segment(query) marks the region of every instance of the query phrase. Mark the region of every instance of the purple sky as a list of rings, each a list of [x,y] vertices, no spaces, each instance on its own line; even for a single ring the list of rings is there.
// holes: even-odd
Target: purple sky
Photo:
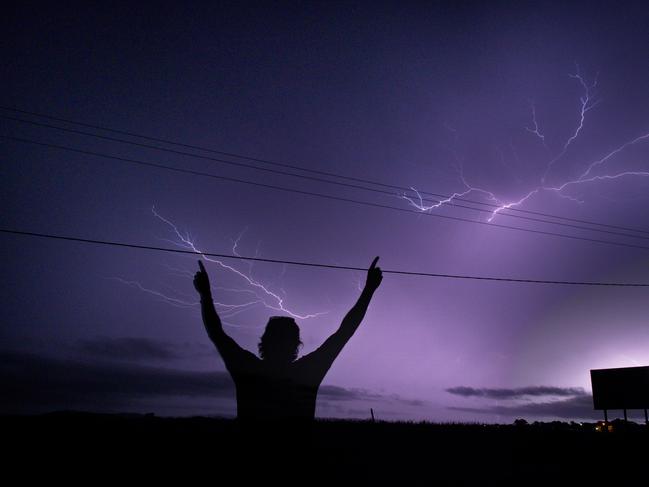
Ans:
[[[649,231],[649,137],[632,142],[649,133],[649,31],[649,11],[639,3],[606,7],[505,3],[366,6],[359,4],[173,6],[13,7],[2,18],[0,105],[290,164],[449,195],[478,188],[464,197],[489,204],[487,191],[502,204],[516,202],[539,186],[556,188],[571,180],[614,175],[532,195],[517,208]],[[2,139],[0,227],[171,247],[179,241],[167,219],[204,251],[239,254],[366,267],[377,254],[384,269],[556,280],[649,282],[649,250],[561,238],[362,206],[158,170],[12,141]],[[327,375],[318,402],[318,417],[367,417],[371,406],[379,418],[478,421],[600,417],[591,407],[589,369],[649,364],[649,300],[646,289],[532,285],[386,275],[361,327]],[[3,411],[31,412],[58,409],[155,412],[161,414],[234,414],[234,394],[223,364],[204,332],[191,281],[197,258],[3,235],[0,384],[10,392],[0,405]],[[299,321],[306,354],[317,347],[337,326],[358,295],[363,273],[230,261],[230,265],[281,299],[285,308],[296,315],[324,314]],[[414,208],[402,198],[215,164],[209,161],[100,140],[2,119],[2,134],[403,208]],[[229,331],[241,345],[253,351],[269,315],[279,315],[277,299],[231,271],[212,263],[209,270]],[[638,238],[580,230],[496,215],[495,223],[649,247],[649,233],[634,233]],[[486,221],[491,215],[444,205],[427,213]],[[589,165],[616,152],[583,177]]]

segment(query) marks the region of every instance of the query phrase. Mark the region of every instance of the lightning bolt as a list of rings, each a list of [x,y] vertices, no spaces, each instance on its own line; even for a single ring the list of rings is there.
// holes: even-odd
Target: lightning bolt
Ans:
[[[485,196],[489,201],[496,202],[498,201],[493,193],[484,189],[470,185],[464,174],[463,165],[463,161],[455,149],[451,149],[450,153],[454,156],[455,160],[453,165],[464,188],[462,192],[454,192],[451,196],[442,199],[432,200],[432,204],[428,205],[424,202],[430,202],[430,199],[424,199],[421,194],[416,188],[411,186],[410,189],[415,195],[409,195],[404,192],[397,196],[407,201],[412,206],[418,210],[423,212],[427,212],[441,207],[446,204],[452,203],[455,199],[467,196],[473,193],[477,193]],[[453,132],[454,140],[457,141],[458,139],[457,131],[447,124],[445,126],[448,130]]]
[[[129,286],[151,295],[159,301],[182,309],[192,308],[196,309],[200,306],[200,302],[195,300],[186,300],[171,296],[160,291],[144,287],[140,282],[127,280],[117,277],[107,277],[107,279],[115,280]],[[262,303],[261,299],[245,303],[237,304],[230,304],[218,302],[214,302],[224,325],[234,328],[244,329],[248,328],[255,329],[261,328],[261,326],[249,326],[231,323],[229,319],[244,311],[245,311],[258,304]]]
[[[617,156],[630,147],[649,141],[649,131],[623,143],[603,156],[588,164],[578,177],[547,185],[546,181],[556,163],[564,158],[569,149],[582,133],[586,122],[587,114],[602,101],[594,98],[594,91],[598,84],[599,72],[590,84],[581,73],[578,65],[576,65],[576,72],[567,76],[577,81],[583,91],[579,99],[578,121],[568,137],[562,145],[558,153],[548,161],[539,183],[520,197],[512,200],[500,199],[491,191],[473,186],[468,183],[461,167],[455,167],[465,190],[455,192],[449,197],[426,204],[428,200],[424,199],[419,191],[411,186],[414,195],[403,194],[399,196],[419,211],[426,212],[439,208],[455,199],[464,197],[476,192],[497,205],[488,218],[487,222],[492,222],[501,211],[521,206],[540,193],[554,193],[557,197],[581,204],[585,202],[583,200],[570,194],[568,190],[580,185],[604,181],[610,181],[626,178],[649,177],[649,171],[641,170],[610,170],[603,174],[595,174],[597,168],[606,167],[606,163],[613,162]],[[537,119],[536,104],[530,100],[532,126],[526,126],[525,130],[541,141],[544,147],[549,151],[547,139]],[[459,138],[456,130],[445,123],[445,128],[452,131],[456,142]],[[511,151],[515,159],[520,159],[514,145],[510,142]],[[454,148],[451,152],[455,155],[457,161],[461,160]]]
[[[648,133],[641,135],[634,139],[625,143],[619,147],[612,151],[602,158],[591,163],[578,179],[573,183],[580,182],[592,182],[597,177],[589,177],[593,169],[603,164],[630,146],[649,140],[649,131]],[[636,175],[645,176],[649,173],[645,171],[630,171],[626,172],[618,173],[617,177],[624,175]]]
[[[541,140],[542,144],[546,149],[548,148],[545,139],[545,135],[541,133],[537,119],[536,110],[536,106],[534,102],[530,100],[530,106],[532,114],[532,118],[533,128],[525,127],[527,131],[531,133]],[[512,146],[512,150],[514,150],[513,145]]]
[[[433,200],[433,203],[428,205],[424,202],[432,200],[423,198],[420,192],[415,187],[409,187],[414,194],[414,197],[403,192],[399,197],[405,200],[413,207],[422,212],[427,212],[441,207],[446,204],[452,203],[456,199],[465,197],[473,193],[477,193],[487,197],[487,200],[501,204],[495,195],[487,190],[472,186],[468,182],[461,171],[458,175],[466,190],[460,192],[455,192],[450,196],[443,199]],[[494,211],[489,221],[493,218],[498,211],[502,211],[507,206],[506,204]]]
[[[154,216],[166,224],[173,230],[178,240],[172,242],[180,247],[194,252],[199,255],[208,262],[215,264],[220,268],[229,272],[237,276],[245,282],[259,297],[264,306],[272,310],[285,313],[294,318],[301,319],[308,319],[317,317],[327,313],[323,312],[308,314],[299,314],[285,306],[285,298],[272,291],[265,285],[252,277],[251,272],[246,273],[220,260],[207,256],[195,245],[194,240],[188,233],[183,234],[174,223],[160,215],[153,206],[152,211]],[[233,245],[232,252],[238,256],[237,247],[245,229],[235,241]]]
[[[546,170],[542,178],[541,182],[544,183],[554,164],[563,157],[574,140],[576,140],[583,128],[587,112],[596,106],[601,100],[593,101],[592,98],[592,91],[597,85],[597,81],[599,73],[595,76],[594,82],[590,85],[588,85],[580,73],[579,66],[577,65],[576,74],[569,74],[570,78],[578,80],[582,87],[584,92],[580,99],[580,107],[579,122],[571,136],[567,139],[558,155],[549,161],[547,165]]]
[[[593,169],[605,163],[628,147],[645,141],[649,141],[649,133],[647,133],[626,142],[601,158],[589,164],[586,169],[581,175],[574,179],[566,181],[556,186],[540,186],[532,190],[519,200],[502,205],[494,210],[488,220],[490,223],[498,213],[506,209],[521,205],[531,197],[543,191],[556,193],[560,197],[579,203],[583,203],[583,200],[561,193],[568,187],[599,181],[609,181],[627,177],[649,177],[649,171],[619,171],[612,174],[592,175]]]
[[[147,288],[138,282],[127,280],[117,277],[107,277],[107,279],[111,279],[149,294],[153,296],[158,300],[179,308],[193,308],[199,305],[198,300],[190,301],[177,298],[167,295],[159,291]]]
[[[201,256],[206,262],[216,265],[220,269],[234,275],[236,279],[241,280],[244,286],[240,288],[234,287],[211,286],[212,291],[223,291],[250,295],[252,299],[242,303],[230,303],[215,301],[214,303],[225,325],[240,328],[252,328],[232,324],[226,320],[258,306],[262,306],[275,312],[284,313],[294,318],[304,320],[313,318],[326,314],[327,312],[301,314],[286,306],[286,292],[281,288],[282,295],[271,290],[268,286],[252,276],[252,262],[246,262],[248,270],[244,271],[204,254],[195,244],[195,238],[188,232],[183,233],[173,222],[161,215],[152,207],[154,217],[166,224],[172,231],[176,239],[162,238],[162,240],[185,250],[189,250]],[[200,308],[200,302],[187,296],[180,298],[184,294],[174,290],[172,294],[148,288],[136,281],[114,277],[112,279],[139,290],[152,296],[157,300],[178,308]],[[194,273],[188,270],[164,264],[172,275],[192,280]],[[238,247],[247,227],[237,236],[232,245],[232,254],[239,256]],[[258,246],[254,256],[258,256],[260,251]],[[212,293],[218,295],[223,293]]]

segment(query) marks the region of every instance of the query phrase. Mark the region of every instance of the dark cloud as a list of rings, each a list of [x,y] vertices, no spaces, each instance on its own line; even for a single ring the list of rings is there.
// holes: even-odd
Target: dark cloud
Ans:
[[[593,403],[592,396],[583,394],[563,400],[542,402],[531,402],[513,405],[492,405],[478,408],[474,407],[451,407],[448,409],[459,411],[484,414],[495,414],[515,416],[534,416],[548,418],[577,419],[601,419],[602,413],[593,409]]]
[[[404,398],[397,394],[381,394],[363,389],[355,388],[346,388],[330,385],[324,385],[319,388],[318,396],[324,400],[333,401],[351,401],[355,400],[372,401],[393,402],[415,407],[421,407],[427,405],[426,401],[418,399],[410,399]]]
[[[181,358],[177,345],[162,341],[139,337],[119,337],[115,338],[107,337],[98,337],[91,339],[79,340],[77,348],[81,353],[101,359],[130,360],[175,360]]]
[[[228,374],[222,371],[209,372],[181,370],[132,364],[121,364],[59,359],[18,352],[0,352],[0,387],[3,393],[0,399],[0,410],[7,412],[31,412],[58,409],[86,409],[99,410],[129,408],[142,399],[158,400],[175,397],[196,398],[213,398],[234,397],[234,386]]]
[[[28,353],[0,351],[0,390],[4,391],[0,398],[0,412],[29,413],[65,409],[80,409],[96,411],[115,411],[142,408],[155,411],[175,409],[180,412],[191,413],[197,406],[202,411],[226,401],[233,412],[235,394],[234,385],[228,373],[224,371],[207,372],[148,366],[135,363],[116,363],[112,361],[81,360],[55,358]],[[319,391],[319,399],[324,403],[352,407],[365,401],[379,401],[418,406],[424,405],[422,401],[404,399],[397,395],[384,395],[361,389],[347,388],[331,385],[322,385]],[[138,346],[133,347],[128,349],[139,350]]]
[[[494,399],[517,399],[529,396],[558,396],[562,397],[577,396],[584,396],[586,393],[583,388],[575,387],[531,386],[511,389],[501,388],[476,388],[461,386],[446,389],[447,392],[464,397],[482,397]]]
[[[99,336],[91,339],[78,340],[73,348],[74,352],[90,360],[104,359],[114,361],[144,362],[149,361],[158,362],[214,356],[215,351],[214,347],[205,343],[171,342],[143,337],[113,337]]]
[[[406,399],[399,396],[397,396],[399,401],[404,404],[415,407],[422,407],[427,405],[428,401],[423,400],[419,399]]]
[[[581,419],[592,419],[599,418],[600,414],[593,409],[592,396],[586,393],[583,388],[575,387],[531,386],[510,389],[490,388],[475,388],[462,386],[445,389],[449,393],[464,397],[474,397],[501,400],[512,400],[513,404],[494,404],[477,407],[461,407],[457,406],[449,407],[451,410],[483,414],[494,414],[514,416],[534,416],[548,418]],[[548,398],[544,400],[529,401],[533,398]],[[551,398],[563,397],[565,399],[551,400]],[[514,402],[521,399],[526,399],[526,402]]]
[[[327,398],[329,400],[375,400],[384,398],[384,396],[366,390],[353,388],[347,388],[331,385],[322,385],[319,389],[319,396]]]

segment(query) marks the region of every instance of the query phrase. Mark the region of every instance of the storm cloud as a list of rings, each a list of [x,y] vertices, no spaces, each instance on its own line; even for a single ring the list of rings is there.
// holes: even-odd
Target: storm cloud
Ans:
[[[586,394],[556,401],[537,402],[533,402],[511,405],[489,405],[482,407],[449,407],[450,410],[483,414],[495,414],[515,416],[533,416],[547,418],[576,419],[601,419],[602,413],[593,409],[593,403],[592,396]]]
[[[121,411],[140,408],[144,411],[166,409],[170,404],[182,414],[183,404],[187,404],[187,410],[195,410],[194,404],[200,402],[202,411],[208,411],[211,403],[216,407],[226,401],[230,403],[230,411],[234,411],[235,388],[229,373],[225,371],[198,371],[110,361],[97,361],[50,357],[15,351],[2,351],[0,355],[0,387],[3,391],[0,401],[0,412],[11,413],[32,413],[61,410]],[[424,405],[423,401],[400,398],[397,394],[387,395],[356,388],[347,388],[331,385],[321,385],[319,396],[323,403],[353,406],[369,401],[393,404],[398,403],[414,406]],[[136,351],[141,349],[129,342],[127,349]],[[149,344],[144,344],[145,353],[150,355]],[[175,353],[171,348],[168,357],[174,357]],[[154,353],[154,357],[167,356]]]
[[[574,396],[582,396],[586,395],[585,389],[578,387],[564,387],[542,386],[530,386],[510,389],[506,388],[475,388],[463,386],[459,386],[446,389],[446,391],[452,394],[464,397],[481,397],[493,399],[518,399],[530,396],[534,397],[543,396],[559,396],[563,397]]]
[[[177,360],[182,356],[178,351],[175,345],[164,341],[141,337],[96,337],[92,339],[83,339],[78,342],[78,349],[81,353],[100,358],[124,360]]]

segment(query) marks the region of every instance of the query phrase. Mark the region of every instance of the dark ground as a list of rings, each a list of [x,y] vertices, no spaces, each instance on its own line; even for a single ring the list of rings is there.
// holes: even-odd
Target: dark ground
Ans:
[[[287,484],[342,483],[404,485],[472,485],[585,484],[646,485],[649,462],[649,430],[645,426],[631,425],[624,431],[619,423],[615,433],[596,433],[591,425],[580,426],[576,423],[538,423],[523,426],[505,425],[404,423],[338,421],[317,421],[309,431],[296,429],[242,431],[235,421],[211,418],[160,418],[151,416],[105,415],[78,413],[55,413],[41,416],[1,416],[0,423],[2,433],[4,476],[18,474],[22,485],[38,481],[94,484],[100,481],[125,483],[160,480],[183,483],[208,482],[215,485],[260,484],[280,480]]]

